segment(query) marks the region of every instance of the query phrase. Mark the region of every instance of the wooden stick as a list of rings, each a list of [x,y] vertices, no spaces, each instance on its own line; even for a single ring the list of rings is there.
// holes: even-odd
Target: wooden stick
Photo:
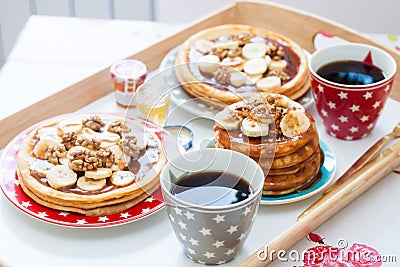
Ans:
[[[266,255],[262,253],[267,247],[269,252],[275,251],[274,257],[280,249],[287,251],[293,246],[315,229],[353,201],[355,199],[400,165],[400,140],[399,140],[378,155],[378,157],[359,170],[358,175],[354,180],[328,199],[317,208],[312,211],[268,244],[261,248],[239,264],[238,267],[259,267],[266,266],[276,258]],[[263,261],[258,258],[259,255],[266,260]]]

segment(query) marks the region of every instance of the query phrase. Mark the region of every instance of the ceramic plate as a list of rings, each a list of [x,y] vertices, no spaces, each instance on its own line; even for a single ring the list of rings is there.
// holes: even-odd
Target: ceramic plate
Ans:
[[[320,140],[320,146],[324,154],[324,161],[320,169],[321,173],[321,177],[319,181],[314,184],[309,188],[300,192],[285,195],[276,197],[272,197],[262,196],[260,204],[265,205],[274,205],[285,204],[294,202],[302,200],[310,197],[320,192],[326,188],[332,181],[334,177],[336,170],[336,158],[333,152],[324,142]],[[211,141],[206,147],[214,147],[214,141]]]
[[[37,203],[24,193],[19,183],[16,172],[17,164],[17,155],[19,147],[22,142],[24,137],[29,133],[30,129],[34,129],[35,125],[14,138],[1,153],[0,164],[0,187],[8,200],[17,208],[24,213],[36,219],[56,225],[77,228],[99,228],[115,226],[136,221],[147,217],[162,209],[164,206],[161,190],[160,188],[149,197],[140,203],[122,212],[104,216],[87,216],[75,213],[64,212],[45,207]],[[144,121],[147,127],[154,127],[155,134],[160,134],[163,129]]]
[[[331,183],[335,173],[336,169],[336,158],[332,151],[324,142],[320,140],[320,146],[324,154],[324,160],[323,164],[320,169],[321,173],[321,177],[319,181],[306,190],[300,192],[289,194],[283,196],[273,197],[262,196],[261,200],[261,204],[266,205],[270,205],[285,204],[294,202],[302,200],[310,197],[320,192],[326,188]]]
[[[203,103],[199,101],[193,101],[194,98],[187,94],[185,90],[181,86],[177,86],[174,90],[171,91],[171,102],[189,112],[195,115],[200,116],[204,116],[210,118],[214,118],[219,111],[218,109],[211,109]],[[169,52],[168,52],[161,62],[159,67],[159,71],[167,69],[175,65],[176,56],[181,46],[177,46]],[[304,96],[297,101],[305,107],[306,109],[309,108],[314,101],[311,90],[310,88]],[[169,74],[171,84],[179,84],[175,75],[172,72],[170,76]],[[307,57],[309,57],[309,52],[305,51]]]

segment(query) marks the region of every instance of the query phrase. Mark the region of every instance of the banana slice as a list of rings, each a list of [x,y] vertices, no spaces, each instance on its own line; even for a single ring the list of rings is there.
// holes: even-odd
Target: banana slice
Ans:
[[[299,103],[293,100],[286,96],[278,94],[270,94],[273,95],[276,100],[276,105],[287,109],[295,109],[300,110],[304,112],[305,110],[303,106]]]
[[[234,130],[239,128],[240,126],[240,122],[241,122],[238,116],[235,115],[233,111],[228,108],[227,108],[222,111],[216,114],[215,121],[219,126],[227,130]]]
[[[116,171],[112,176],[110,179],[111,183],[112,183],[117,186],[125,186],[131,183],[135,180],[135,176],[132,172],[128,171]]]
[[[82,176],[77,179],[77,186],[81,189],[87,191],[95,191],[100,190],[104,188],[106,184],[106,179],[93,179],[83,176]]]
[[[220,60],[218,56],[214,55],[204,55],[206,56],[202,56],[198,61],[198,67],[202,72],[214,74],[216,71],[219,67]]]
[[[269,126],[267,123],[263,123],[247,118],[246,118],[242,121],[241,130],[246,136],[253,137],[258,137],[267,135],[269,130]]]
[[[234,40],[229,40],[225,41],[216,43],[215,47],[218,49],[224,50],[225,49],[234,49],[238,47],[239,47],[239,42]]]
[[[38,141],[33,150],[34,155],[38,158],[41,159],[47,159],[48,157],[47,152],[49,147],[51,146],[55,147],[59,144],[56,141],[48,139],[44,139]]]
[[[269,65],[269,69],[272,70],[284,70],[282,69],[286,68],[287,64],[288,64],[286,60],[272,60]]]
[[[142,150],[146,148],[147,146],[147,138],[142,134],[136,134],[136,140],[137,140],[136,145],[140,151],[141,150]]]
[[[275,76],[267,76],[269,77],[265,77],[257,81],[256,86],[256,87],[262,91],[267,92],[273,92],[280,89],[281,87],[281,80],[279,77]]]
[[[42,177],[46,177],[47,174],[55,165],[47,161],[41,160],[36,160],[30,164],[30,169],[34,171]]]
[[[259,42],[252,42],[254,43],[249,43],[243,46],[242,53],[243,56],[247,59],[261,58],[264,57],[268,49],[268,47],[265,43]]]
[[[115,159],[114,162],[114,163],[111,168],[114,171],[122,170],[126,168],[128,166],[128,162],[130,162],[130,158],[128,155],[124,154],[120,147],[117,145],[115,145],[108,148],[113,154]]]
[[[58,189],[63,187],[70,186],[75,184],[77,179],[77,174],[67,166],[61,165],[57,165],[48,171],[46,175],[47,181],[52,188]]]
[[[230,81],[231,85],[236,86],[234,87],[239,87],[246,84],[249,78],[243,73],[241,72],[232,72],[230,76]]]
[[[264,58],[253,58],[255,59],[251,59],[246,62],[245,63],[243,67],[244,72],[250,76],[259,75],[264,73],[267,69],[267,64]]]
[[[310,121],[309,119],[303,111],[299,110],[290,110],[282,119],[280,123],[280,127],[283,134],[287,137],[293,137],[297,136],[306,132],[310,126]]]
[[[37,135],[40,141],[41,140],[45,140],[43,139],[52,140],[56,142],[61,142],[62,140],[58,134],[57,128],[51,127],[45,127],[40,129],[39,128]]]
[[[215,45],[212,41],[204,39],[200,39],[196,41],[194,45],[195,49],[201,53],[206,54],[210,52],[214,47]]]
[[[112,174],[112,170],[109,168],[97,168],[96,170],[90,171],[85,171],[85,175],[87,178],[96,179],[94,180],[101,179],[102,179],[110,177]]]
[[[78,133],[82,130],[83,126],[82,125],[82,121],[77,119],[68,119],[60,122],[57,127],[57,131],[59,136],[63,136],[66,133],[70,132],[74,132]]]
[[[100,148],[107,148],[117,144],[120,140],[120,136],[118,134],[109,132],[108,131],[104,132],[96,132],[91,129],[87,128],[84,128],[82,132],[82,137],[90,139],[95,138],[101,141],[100,146]]]
[[[244,60],[240,57],[236,57],[232,58],[229,57],[225,58],[221,61],[221,63],[222,65],[227,66],[238,71],[242,71],[243,70]]]
[[[268,55],[267,54],[264,58],[268,67],[269,67],[272,61],[271,57]]]
[[[248,83],[251,85],[255,85],[258,81],[259,80],[263,77],[262,74],[258,74],[260,75],[247,75],[248,79],[248,80],[247,84]]]

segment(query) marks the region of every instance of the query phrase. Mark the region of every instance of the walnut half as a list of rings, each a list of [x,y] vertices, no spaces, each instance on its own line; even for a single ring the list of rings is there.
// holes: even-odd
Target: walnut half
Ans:
[[[94,170],[98,168],[102,167],[102,162],[96,156],[96,152],[93,151],[87,148],[79,146],[77,146],[73,148],[68,152],[69,164],[70,168],[74,170],[75,171],[83,171]]]
[[[89,119],[84,119],[82,122],[83,127],[86,127],[92,129],[93,131],[100,132],[101,128],[105,126],[105,124],[101,119],[99,116],[95,115],[88,118]]]

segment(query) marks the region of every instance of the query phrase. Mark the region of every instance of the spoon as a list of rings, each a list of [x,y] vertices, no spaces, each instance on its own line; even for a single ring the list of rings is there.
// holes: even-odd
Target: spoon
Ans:
[[[338,179],[326,190],[325,190],[323,194],[326,194],[336,187],[343,183],[346,180],[353,174],[362,167],[368,162],[375,157],[378,153],[387,143],[393,139],[400,137],[400,122],[393,128],[392,132],[384,136],[380,139],[367,150],[346,172]]]

